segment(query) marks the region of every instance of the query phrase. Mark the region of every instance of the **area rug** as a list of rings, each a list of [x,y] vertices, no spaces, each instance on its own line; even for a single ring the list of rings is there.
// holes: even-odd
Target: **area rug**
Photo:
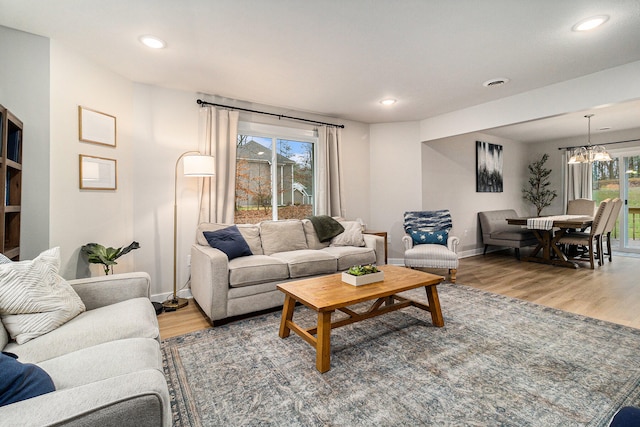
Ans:
[[[444,328],[432,327],[430,313],[411,307],[331,331],[331,370],[321,375],[315,368],[315,350],[294,333],[286,340],[278,337],[280,313],[275,312],[166,340],[162,344],[165,374],[170,388],[175,426],[494,426],[605,426],[620,406],[640,404],[640,330],[592,319],[459,285],[443,284],[438,287],[445,321]],[[311,326],[316,321],[315,313],[303,307],[296,307],[295,321]],[[410,292],[412,298],[426,300],[423,289]]]

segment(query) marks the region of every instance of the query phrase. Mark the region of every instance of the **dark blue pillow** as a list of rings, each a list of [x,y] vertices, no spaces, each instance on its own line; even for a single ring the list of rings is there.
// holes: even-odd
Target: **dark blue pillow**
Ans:
[[[6,405],[55,391],[55,386],[49,375],[41,368],[32,364],[24,364],[18,361],[14,354],[1,352],[0,355],[0,385],[0,406]]]
[[[435,230],[431,231],[415,230],[410,230],[410,234],[415,244],[436,244],[447,245],[448,235],[448,230]]]
[[[246,241],[235,225],[226,228],[215,231],[205,231],[204,236],[211,247],[218,249],[225,253],[229,260],[240,257],[253,255]]]

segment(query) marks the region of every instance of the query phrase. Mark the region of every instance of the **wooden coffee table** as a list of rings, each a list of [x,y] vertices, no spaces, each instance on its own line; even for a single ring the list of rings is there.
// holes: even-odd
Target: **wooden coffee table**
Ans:
[[[399,266],[386,265],[378,268],[386,273],[384,281],[360,286],[353,286],[341,281],[341,274],[330,275],[285,283],[277,286],[285,295],[285,299],[279,333],[280,338],[289,337],[291,329],[316,349],[316,367],[322,374],[330,369],[330,333],[331,329],[343,326],[411,306],[431,312],[433,326],[442,327],[444,323],[436,286],[443,281],[444,277]],[[304,329],[293,321],[294,308],[297,300],[317,312],[317,327]],[[428,305],[396,295],[397,293],[420,287],[425,287]],[[347,307],[363,302],[375,300],[368,310],[359,313]],[[336,309],[344,313],[349,317],[331,323],[331,315]]]

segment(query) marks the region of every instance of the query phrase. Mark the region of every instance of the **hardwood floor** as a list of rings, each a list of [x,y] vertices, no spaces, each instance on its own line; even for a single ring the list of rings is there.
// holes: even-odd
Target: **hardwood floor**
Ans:
[[[577,270],[527,262],[518,261],[512,252],[503,251],[461,259],[457,277],[457,283],[567,311],[640,329],[640,258],[627,257],[614,255],[613,262],[605,260],[605,264],[592,270],[588,268],[588,262]],[[163,339],[211,327],[209,322],[194,300],[190,300],[189,306],[177,311],[159,314],[158,319]]]
[[[182,309],[171,312],[164,312],[158,315],[158,323],[159,323],[161,339],[164,339],[211,327],[211,324],[204,313],[193,299],[190,299],[188,305]]]

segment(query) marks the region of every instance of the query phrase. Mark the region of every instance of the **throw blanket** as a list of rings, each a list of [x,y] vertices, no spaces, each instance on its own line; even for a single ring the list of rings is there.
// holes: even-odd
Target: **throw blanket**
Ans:
[[[311,222],[315,230],[317,235],[320,242],[325,242],[329,241],[334,237],[344,232],[344,227],[337,221],[331,217],[326,215],[321,215],[319,216],[309,216],[308,218]]]
[[[534,218],[528,218],[526,228],[530,229],[547,230],[552,230],[554,221],[563,221],[584,217],[584,215],[557,215],[555,216],[542,217]]]

